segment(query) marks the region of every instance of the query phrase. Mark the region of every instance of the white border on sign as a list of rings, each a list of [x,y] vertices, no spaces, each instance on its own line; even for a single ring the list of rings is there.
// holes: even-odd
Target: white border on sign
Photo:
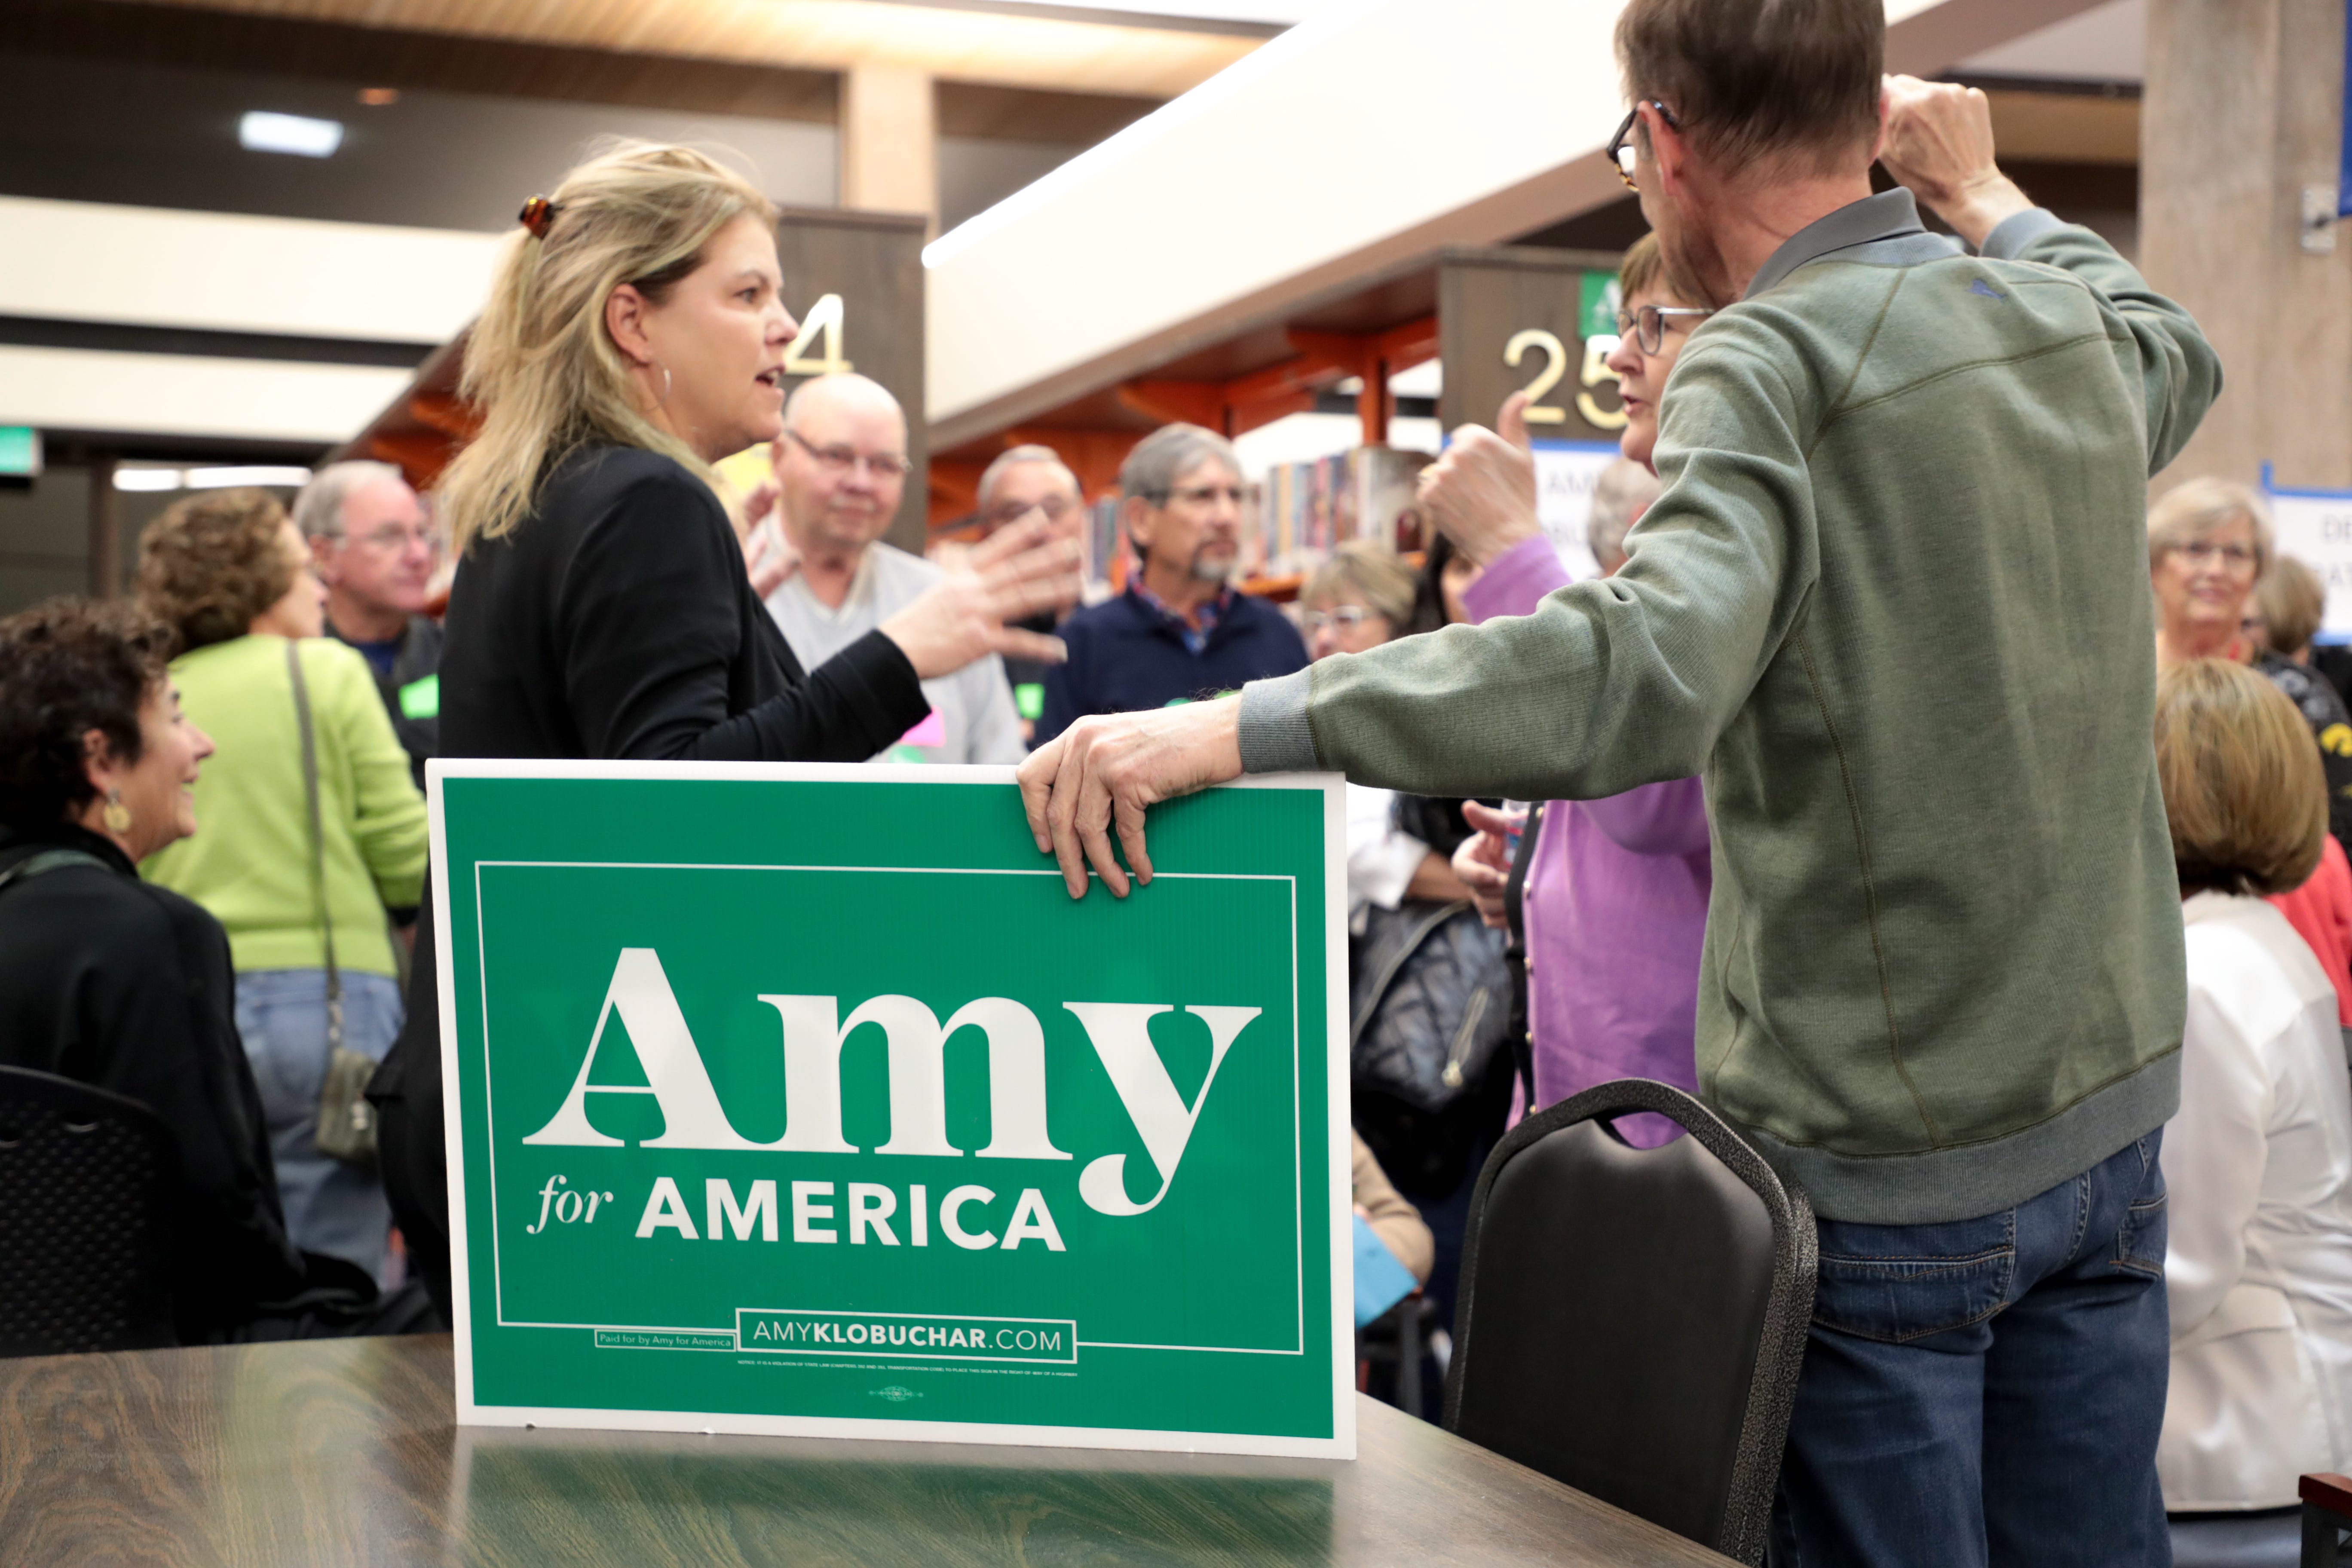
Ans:
[[[741,782],[900,783],[1007,785],[1016,782],[1013,767],[970,765],[760,763],[506,759],[432,759],[425,767],[436,931],[445,1125],[455,1131],[447,1139],[457,1418],[461,1426],[698,1432],[1210,1453],[1352,1459],[1357,1456],[1353,1387],[1352,1233],[1348,1222],[1349,1170],[1345,948],[1343,942],[1326,941],[1326,1110],[1329,1197],[1332,1436],[1300,1438],[1267,1435],[867,1418],[760,1415],[731,1412],[666,1412],[479,1405],[475,1398],[471,1295],[454,983],[443,780],[463,777]],[[1344,780],[1337,773],[1251,776],[1213,787],[1312,790],[1322,795],[1326,931],[1345,931]]]
[[[1082,1348],[1196,1352],[1239,1354],[1297,1355],[1304,1354],[1303,1178],[1297,1169],[1300,1152],[1295,1141],[1302,1095],[1303,1054],[1297,1031],[1297,878],[1268,874],[1160,872],[1154,879],[1281,882],[1287,886],[1290,906],[1292,1015],[1294,1175],[1295,1346],[1291,1348],[1154,1344],[1108,1341],[1080,1342]],[[485,868],[530,868],[864,873],[900,875],[966,875],[1060,878],[1059,870],[987,868],[942,868],[659,862],[477,860],[474,864],[478,925],[475,961],[482,977],[486,1090],[489,1086],[488,1045],[490,1034],[486,935],[481,923],[485,901],[481,874]],[[730,1330],[509,1320],[504,1316],[501,1237],[495,1226],[490,1238],[493,1257],[495,1325],[501,1328],[580,1329],[642,1332],[714,1333]],[[485,1108],[492,1187],[496,1191],[495,1092]]]

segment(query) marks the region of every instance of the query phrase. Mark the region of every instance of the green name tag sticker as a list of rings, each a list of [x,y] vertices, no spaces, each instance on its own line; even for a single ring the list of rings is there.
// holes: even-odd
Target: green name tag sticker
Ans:
[[[1622,294],[1617,275],[1611,273],[1588,271],[1580,275],[1579,335],[1585,340],[1600,337],[1616,337],[1619,333],[1618,314],[1622,307]]]
[[[397,698],[402,713],[406,718],[418,721],[438,717],[440,689],[436,672],[398,688]]]
[[[449,1144],[459,1419],[469,1424],[779,1433],[1352,1457],[1352,1240],[1348,1182],[1343,832],[1336,776],[1249,781],[1153,808],[1154,882],[1120,901],[1098,888],[1075,902],[1029,837],[1010,768],[446,762],[429,764],[445,1065],[455,1110]]]
[[[1017,715],[1021,718],[1034,722],[1042,718],[1044,704],[1044,689],[1041,683],[1028,682],[1015,685],[1013,689]]]

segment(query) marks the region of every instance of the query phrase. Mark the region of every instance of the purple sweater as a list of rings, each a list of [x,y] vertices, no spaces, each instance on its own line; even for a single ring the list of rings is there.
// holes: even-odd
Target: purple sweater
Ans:
[[[1697,1091],[1694,1046],[1696,997],[1711,878],[1709,831],[1701,781],[1693,777],[1644,785],[1604,800],[1551,802],[1545,810],[1524,893],[1536,1099],[1538,1109],[1612,1079],[1643,1076]],[[1549,540],[1528,540],[1495,561],[1465,593],[1474,620],[1531,614],[1544,595],[1570,583],[1569,575]],[[1667,1141],[1675,1131],[1664,1119],[1645,1115],[1620,1120],[1619,1130],[1634,1145],[1648,1148]]]

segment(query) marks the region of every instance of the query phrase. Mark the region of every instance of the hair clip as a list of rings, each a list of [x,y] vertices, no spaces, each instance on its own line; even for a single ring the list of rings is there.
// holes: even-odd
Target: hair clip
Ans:
[[[518,220],[535,237],[543,241],[561,209],[558,205],[543,196],[535,195],[523,205]]]

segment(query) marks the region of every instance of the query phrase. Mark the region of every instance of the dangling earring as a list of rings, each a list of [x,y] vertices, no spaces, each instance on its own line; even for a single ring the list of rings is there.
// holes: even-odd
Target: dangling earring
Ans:
[[[119,787],[110,789],[101,815],[102,823],[110,834],[119,837],[128,834],[133,821],[131,811],[122,803]]]
[[[664,374],[664,391],[656,404],[657,409],[665,407],[672,390],[672,382],[671,374],[665,365],[659,365]]]

